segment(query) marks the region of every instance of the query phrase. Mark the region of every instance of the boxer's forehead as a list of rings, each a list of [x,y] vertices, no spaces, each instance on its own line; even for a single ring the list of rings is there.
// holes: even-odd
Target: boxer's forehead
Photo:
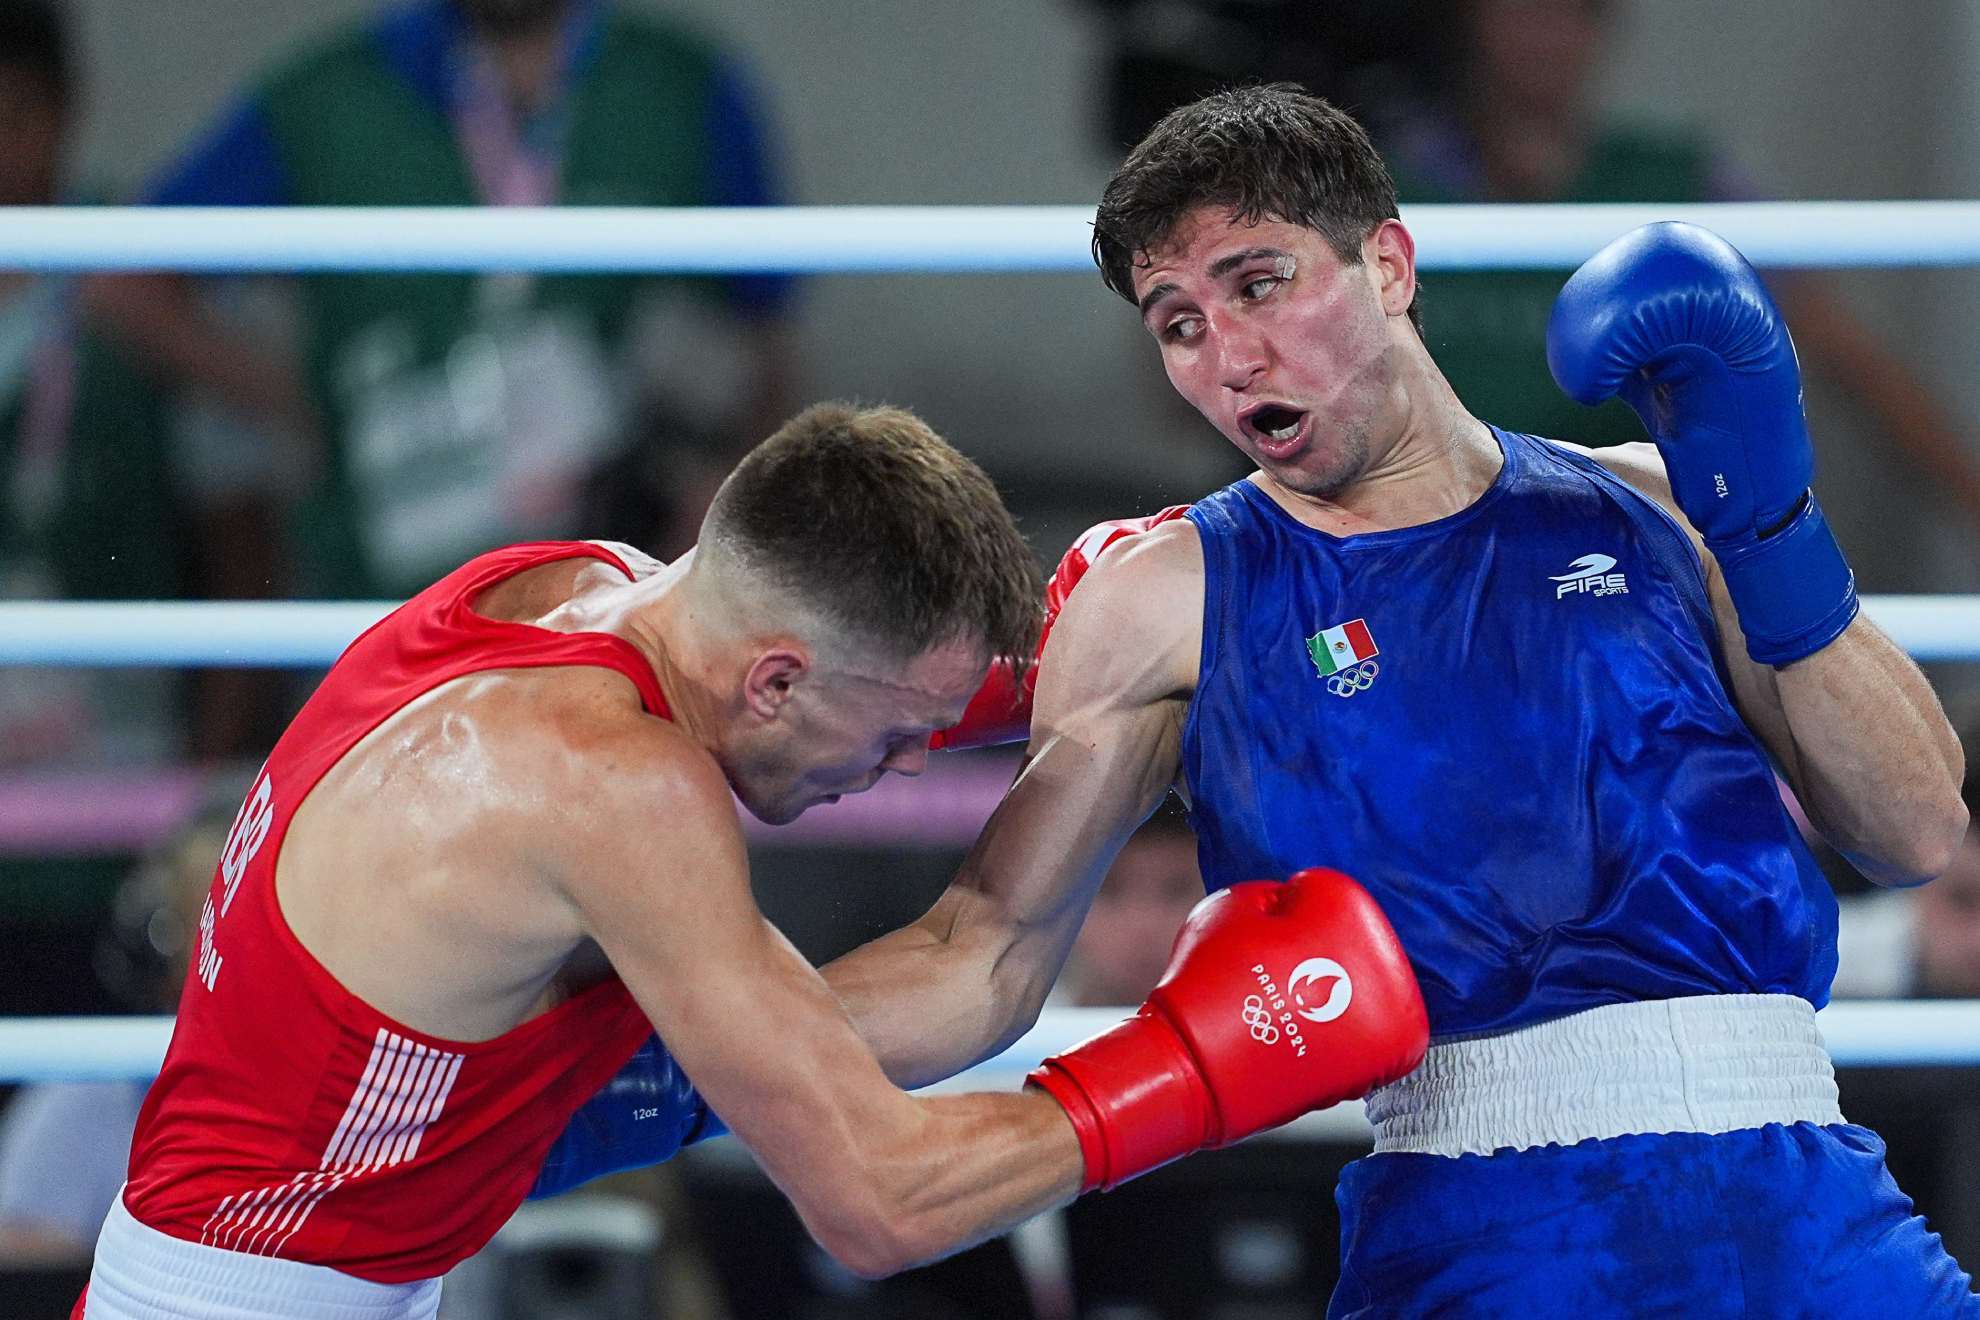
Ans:
[[[1331,249],[1319,233],[1303,225],[1272,218],[1251,220],[1223,206],[1200,206],[1184,214],[1170,230],[1137,255],[1132,282],[1135,301],[1144,314],[1166,298],[1224,276],[1250,258],[1291,261],[1302,264],[1332,256]]]
[[[893,704],[907,721],[938,729],[953,724],[983,681],[991,661],[986,647],[979,641],[955,639],[939,642],[905,661],[870,658],[840,667],[840,678],[863,693]]]

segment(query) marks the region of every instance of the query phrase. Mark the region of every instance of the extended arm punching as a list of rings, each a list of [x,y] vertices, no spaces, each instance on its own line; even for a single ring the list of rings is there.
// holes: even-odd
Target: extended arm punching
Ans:
[[[610,765],[665,767],[649,775],[624,774],[585,801],[588,814],[610,813],[626,827],[588,831],[559,866],[575,927],[600,945],[669,1047],[637,1063],[669,1126],[648,1149],[661,1156],[721,1115],[787,1195],[817,1240],[853,1270],[879,1275],[962,1248],[1097,1184],[1111,1185],[1204,1145],[1221,1145],[1387,1079],[1420,1055],[1421,1001],[1392,934],[1358,885],[1332,873],[1293,878],[1262,904],[1206,903],[1197,948],[1185,939],[1145,1017],[1160,1023],[1132,1034],[1168,1047],[1122,1049],[1106,1037],[1060,1056],[1045,1084],[1019,1093],[910,1097],[890,1084],[824,982],[758,912],[749,893],[741,836],[720,770],[672,728],[617,734],[628,743],[587,749]],[[1246,1030],[1228,991],[1233,968],[1314,945],[1349,946],[1373,921],[1378,937],[1344,956],[1366,987],[1332,1033],[1344,1044],[1281,1060]],[[657,864],[635,826],[658,810],[669,820],[677,841]],[[1361,1050],[1361,1023],[1379,1016],[1402,1024],[1399,1046]],[[923,986],[896,984],[882,1017],[893,1022],[924,1002]],[[582,1173],[615,1133],[608,1120],[602,1136],[562,1166]],[[981,989],[967,981],[944,992],[953,1000]],[[558,1173],[548,1167],[536,1190],[547,1193]]]
[[[1624,456],[1605,462],[1679,511],[1701,541],[1724,635],[1745,640],[1723,648],[1742,712],[1768,745],[1818,827],[1870,877],[1882,883],[1920,883],[1946,868],[1967,822],[1959,796],[1962,762],[1956,739],[1922,674],[1881,632],[1858,614],[1854,580],[1810,486],[1813,465],[1793,344],[1757,273],[1724,241],[1692,225],[1660,224],[1637,229],[1601,251],[1571,277],[1557,302],[1548,333],[1548,361],[1564,391],[1587,404],[1618,393],[1637,411],[1655,441],[1664,472]]]
[[[1200,542],[1189,523],[1143,529],[1096,564],[1064,606],[1041,662],[1029,760],[949,890],[921,922],[860,948],[824,971],[894,1078],[908,1085],[947,1075],[1007,1044],[1035,1020],[1114,852],[1170,788],[1180,763],[1180,721],[1197,673],[1204,587]],[[1108,1185],[1205,1144],[1217,1145],[1285,1120],[1288,1080],[1307,1106],[1354,1096],[1413,1067],[1428,1033],[1414,980],[1386,922],[1359,886],[1334,872],[1312,871],[1285,885],[1244,883],[1206,900],[1185,924],[1170,971],[1139,1015],[1043,1067],[1033,1078],[1062,1101],[1080,1134],[1089,1185]],[[1353,951],[1355,993],[1367,1010],[1351,1023],[1331,1021],[1311,1054],[1289,1045],[1283,1059],[1248,1032],[1242,1009],[1262,965],[1286,976],[1301,959],[1281,935]],[[1234,957],[1240,934],[1251,957]]]
[[[827,980],[849,1001],[895,1082],[913,1086],[952,1074],[1007,1042],[1014,1021],[1029,1022],[1075,932],[1091,890],[1077,886],[1067,895],[1030,912],[1027,919],[1008,922],[996,899],[960,887],[921,922],[826,970]],[[599,1176],[668,1159],[683,1146],[724,1131],[656,1035],[572,1119],[548,1157],[531,1196],[552,1196]],[[968,748],[1014,741],[1028,736],[1039,669],[1034,661],[1019,680],[1015,666],[1000,658],[958,724],[934,735],[935,748]],[[972,943],[988,948],[988,930],[1012,938],[1029,926],[1034,959],[1024,965],[1017,994],[1010,999],[979,999],[945,1014],[926,1014],[929,1004],[945,1004],[957,950]],[[1047,584],[1041,654],[1072,592],[1104,554],[1182,516],[1187,506],[1170,506],[1151,516],[1100,523],[1084,532],[1067,551]],[[1019,1005],[1016,1015],[1000,1011],[994,1022],[970,1024],[969,1011],[1008,1003]],[[914,1021],[895,1020],[905,988],[919,983]],[[640,554],[629,546],[611,546],[621,557]],[[1054,752],[1055,763],[1070,759],[1070,746]]]
[[[1043,653],[1027,760],[952,884],[920,921],[862,947],[824,969],[826,978],[896,1081],[913,1086],[947,1076],[1003,1048],[1031,1025],[1067,954],[1108,863],[1127,837],[1167,794],[1180,763],[1179,723],[1200,647],[1201,557],[1193,527],[1178,521],[1111,551],[1091,570],[1058,617]]]

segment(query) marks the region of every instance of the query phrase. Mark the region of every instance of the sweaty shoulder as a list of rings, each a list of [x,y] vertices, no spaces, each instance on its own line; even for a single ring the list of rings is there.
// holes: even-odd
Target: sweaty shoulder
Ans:
[[[599,687],[580,675],[545,703],[537,704],[529,731],[519,740],[530,747],[529,758],[542,768],[545,790],[559,796],[569,828],[561,830],[554,868],[568,883],[583,883],[586,876],[611,875],[634,863],[642,870],[651,869],[654,839],[695,840],[698,846],[741,846],[741,831],[728,781],[712,755],[674,722],[647,714],[622,691],[607,687],[617,676],[601,672]]]
[[[712,756],[674,721],[646,713],[633,686],[622,675],[606,669],[573,668],[546,672],[550,692],[528,694],[526,718],[539,752],[554,762],[558,770],[591,784],[594,793],[622,784],[636,785],[639,792],[707,797],[728,804],[728,786]]]
[[[1203,549],[1196,527],[1180,517],[1110,546],[1083,578],[1056,622],[1041,664],[1040,706],[1047,704],[1048,689],[1085,698],[1107,695],[1114,704],[1143,705],[1188,695],[1194,688],[1201,648],[1205,579]]]

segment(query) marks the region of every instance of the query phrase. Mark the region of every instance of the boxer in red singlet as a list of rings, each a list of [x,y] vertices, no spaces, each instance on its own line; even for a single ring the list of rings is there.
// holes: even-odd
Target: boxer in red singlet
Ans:
[[[1391,932],[1358,886],[1329,872],[1219,897],[1200,911],[1157,998],[1128,1024],[1049,1062],[1024,1092],[919,1098],[898,1091],[825,983],[753,906],[734,798],[769,822],[922,767],[932,733],[956,723],[994,655],[1031,655],[1038,628],[1036,566],[987,477],[906,413],[824,406],[803,413],[745,459],[717,497],[696,550],[673,565],[587,541],[514,546],[471,560],[354,642],[275,747],[234,824],[207,899],[172,1046],[139,1120],[126,1190],[104,1225],[81,1315],[93,1320],[214,1316],[431,1317],[441,1274],[482,1245],[541,1179],[572,1118],[626,1067],[662,1074],[655,1101],[627,1118],[665,1131],[639,1155],[656,1159],[724,1119],[781,1187],[820,1242],[854,1270],[880,1274],[965,1246],[1094,1185],[1110,1185],[1202,1145],[1222,1144],[1408,1071],[1424,1047],[1423,1007]],[[1276,1048],[1238,1011],[1259,963],[1282,964],[1317,946],[1354,970],[1353,1007],[1310,1052]]]

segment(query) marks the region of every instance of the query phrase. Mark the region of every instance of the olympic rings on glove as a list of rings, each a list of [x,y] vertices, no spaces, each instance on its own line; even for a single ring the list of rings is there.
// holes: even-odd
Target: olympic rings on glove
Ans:
[[[1273,1022],[1271,1013],[1260,996],[1254,994],[1246,996],[1243,1009],[1243,1019],[1254,1039],[1267,1046],[1278,1043],[1281,1034],[1280,1030]]]

